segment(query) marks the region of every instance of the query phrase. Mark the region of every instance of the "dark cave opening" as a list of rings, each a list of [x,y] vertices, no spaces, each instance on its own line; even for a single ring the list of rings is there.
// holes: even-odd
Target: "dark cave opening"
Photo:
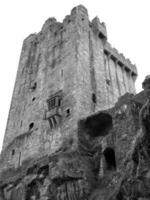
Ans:
[[[85,122],[85,126],[89,131],[89,133],[92,137],[105,136],[108,134],[110,129],[112,129],[112,116],[107,113],[99,113],[99,114],[92,116],[88,117]]]

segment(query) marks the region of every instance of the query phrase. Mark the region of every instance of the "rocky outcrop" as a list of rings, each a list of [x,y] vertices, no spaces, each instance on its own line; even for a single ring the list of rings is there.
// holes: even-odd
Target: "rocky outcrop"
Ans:
[[[132,154],[131,153],[132,156],[129,161],[131,166],[126,173],[125,176],[121,182],[118,193],[114,199],[132,199],[136,200],[141,199],[150,199],[150,98],[149,94],[150,90],[150,78],[148,75],[143,83],[144,95],[146,100],[139,112],[139,117],[140,133],[136,140]]]
[[[3,200],[60,200],[95,200],[102,199],[107,200],[150,199],[150,144],[149,128],[150,120],[150,113],[149,90],[146,79],[146,84],[144,84],[144,91],[137,95],[127,94],[120,98],[118,102],[114,108],[96,113],[86,118],[79,121],[78,128],[78,147],[71,149],[72,143],[71,138],[65,141],[60,149],[52,155],[43,157],[42,159],[29,160],[22,164],[20,168],[16,170],[12,169],[6,170],[1,176],[1,182],[0,199]]]

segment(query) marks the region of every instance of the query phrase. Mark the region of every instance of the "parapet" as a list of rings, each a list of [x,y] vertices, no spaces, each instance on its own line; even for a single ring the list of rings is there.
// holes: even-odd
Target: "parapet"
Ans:
[[[48,27],[49,29],[51,25],[57,22],[55,18],[48,18],[45,22],[42,28],[42,31],[44,31],[48,29]]]
[[[92,26],[94,29],[95,30],[99,32],[99,37],[101,38],[105,38],[107,41],[107,33],[106,26],[104,22],[101,23],[98,17],[95,17],[92,21]]]
[[[106,42],[105,44],[104,51],[106,54],[110,55],[110,57],[111,57],[115,60],[122,66],[124,66],[127,70],[131,71],[132,75],[137,76],[137,70],[136,65],[133,65],[129,59],[125,58],[125,56],[123,54],[119,53],[117,49],[113,48],[110,44],[111,43]]]

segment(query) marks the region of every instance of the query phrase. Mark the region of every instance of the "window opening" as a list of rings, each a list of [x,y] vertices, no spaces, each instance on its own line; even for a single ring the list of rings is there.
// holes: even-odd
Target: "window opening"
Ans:
[[[32,99],[32,102],[36,100],[36,98],[34,96]]]
[[[98,36],[99,36],[100,39],[105,39],[105,36],[100,32]]]
[[[21,166],[21,152],[19,152],[19,155],[18,166]]]
[[[96,103],[96,96],[94,92],[92,95],[92,99],[93,103]]]
[[[69,107],[66,111],[66,117],[69,117],[70,115],[70,111]]]
[[[108,79],[106,79],[106,84],[109,85],[110,85],[110,80]]]
[[[30,123],[29,128],[30,131],[34,126],[34,123],[32,123],[34,122]]]
[[[116,164],[115,153],[113,149],[109,147],[110,148],[106,148],[104,151],[104,155],[106,163],[106,170],[115,170],[116,168]]]
[[[61,105],[61,100],[59,96],[56,96],[52,98],[47,101],[48,105],[48,109],[50,110],[56,107],[60,107]]]
[[[13,149],[12,152],[12,156],[16,155],[15,154],[15,149]]]

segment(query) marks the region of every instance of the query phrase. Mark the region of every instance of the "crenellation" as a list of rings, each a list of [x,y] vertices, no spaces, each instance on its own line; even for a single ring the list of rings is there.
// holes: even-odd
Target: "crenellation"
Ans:
[[[56,18],[52,17],[53,18],[49,18],[47,19],[42,27],[41,31],[43,32],[48,31],[51,27],[51,26],[57,22]]]
[[[117,49],[111,47],[111,45],[107,42],[105,45],[104,52],[107,54],[112,54],[110,55],[119,61],[119,62],[126,66],[129,70],[133,71],[134,74],[137,75],[137,71],[136,66],[132,64],[130,60],[125,58],[124,55],[119,53]]]
[[[86,8],[82,5],[78,5],[80,6],[74,7],[71,11],[71,16],[78,16],[76,17],[86,16],[88,19],[88,12]]]
[[[24,39],[23,43],[23,47],[26,47],[27,44],[32,42],[36,40],[37,36],[37,33],[32,33],[34,34],[31,34],[27,37]]]
[[[94,31],[98,32],[98,36],[101,38],[105,38],[106,41],[107,39],[107,32],[106,27],[104,22],[101,23],[98,17],[95,17],[92,21],[91,23]]]

